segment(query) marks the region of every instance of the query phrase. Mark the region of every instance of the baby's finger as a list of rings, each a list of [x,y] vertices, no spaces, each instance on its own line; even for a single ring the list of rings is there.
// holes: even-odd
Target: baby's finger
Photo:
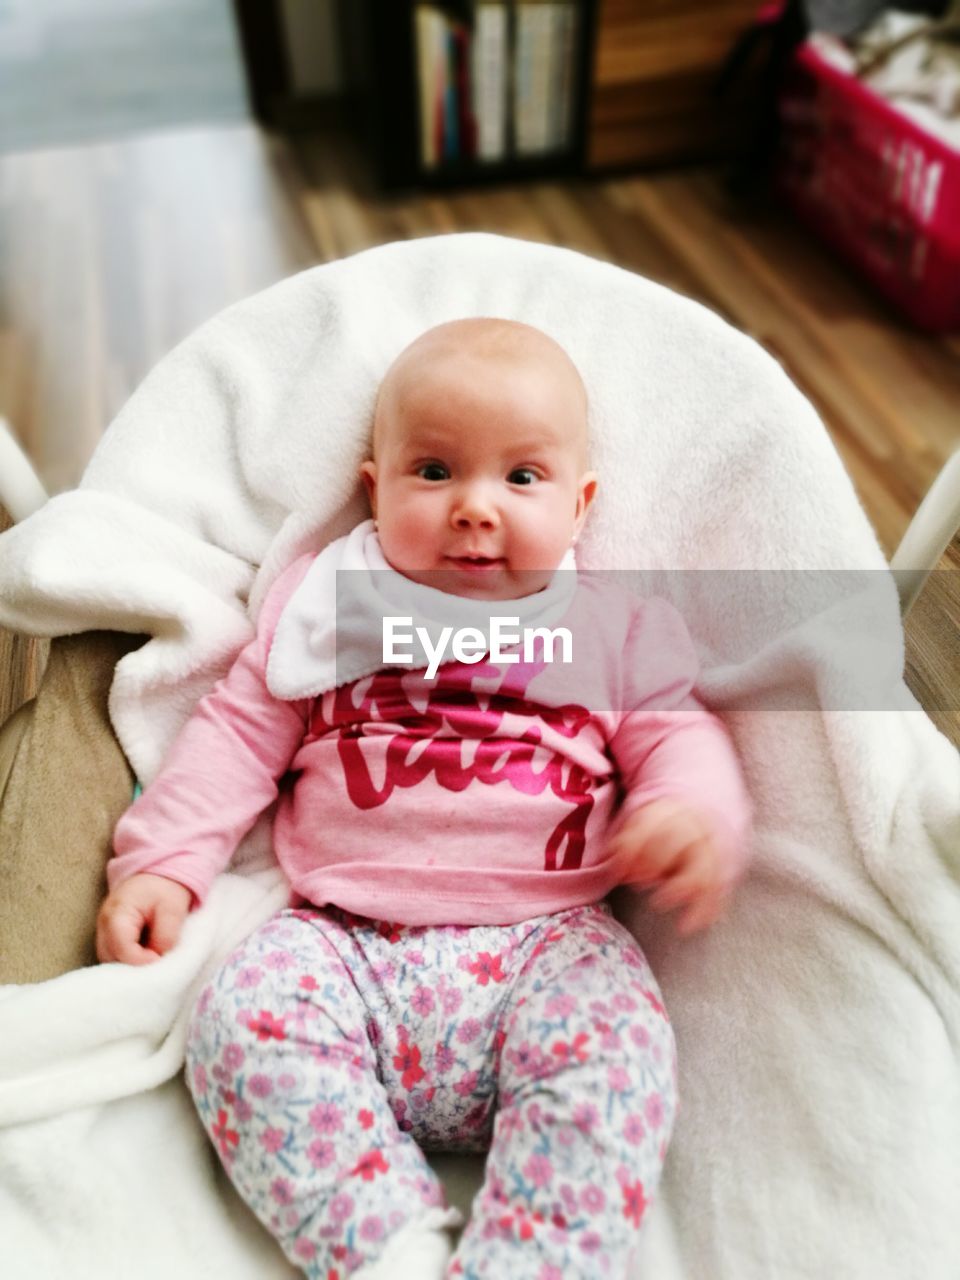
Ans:
[[[685,827],[679,825],[664,827],[653,833],[642,846],[637,849],[635,864],[629,875],[629,882],[642,887],[659,883],[667,877],[673,877],[684,868],[687,858],[687,851],[698,842]]]
[[[163,955],[175,946],[179,938],[183,922],[187,913],[186,909],[163,902],[155,910],[150,927],[149,944],[154,952]]]
[[[715,894],[706,894],[686,910],[679,918],[677,924],[678,932],[684,937],[713,925],[724,915],[731,895],[722,891]]]
[[[667,911],[692,900],[703,894],[714,894],[717,888],[710,842],[705,839],[686,846],[676,860],[676,869],[669,877],[650,897],[649,904],[654,910]]]
[[[122,963],[140,965],[152,962],[158,958],[155,953],[140,945],[140,938],[146,922],[142,913],[138,908],[130,905],[116,907],[107,924],[107,940],[112,959]]]

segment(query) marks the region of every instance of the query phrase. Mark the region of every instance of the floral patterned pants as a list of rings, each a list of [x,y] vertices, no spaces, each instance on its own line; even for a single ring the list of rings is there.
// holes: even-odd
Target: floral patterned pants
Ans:
[[[655,982],[639,946],[602,903],[505,926],[401,926],[365,919],[334,909],[286,909],[249,937],[202,992],[191,1021],[187,1051],[187,1080],[204,1123],[236,1188],[296,1265],[318,1280],[341,1280],[379,1257],[392,1234],[409,1222],[442,1220],[443,1190],[422,1151],[489,1148],[485,1179],[447,1274],[471,1279],[566,1280],[627,1276],[644,1212],[659,1179],[676,1108],[674,1040]]]

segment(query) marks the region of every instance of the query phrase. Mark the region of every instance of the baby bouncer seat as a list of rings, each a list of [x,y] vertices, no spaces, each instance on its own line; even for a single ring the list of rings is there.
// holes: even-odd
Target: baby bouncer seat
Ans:
[[[128,799],[131,776],[149,783],[184,718],[245,643],[268,586],[295,557],[344,533],[367,514],[355,475],[368,450],[376,386],[395,354],[425,328],[459,316],[499,315],[539,326],[569,350],[589,390],[592,462],[602,487],[578,547],[580,567],[619,574],[633,590],[670,596],[684,615],[703,662],[697,693],[727,723],[740,753],[757,812],[752,867],[721,924],[688,940],[626,893],[617,908],[648,953],[677,1032],[681,1108],[662,1183],[641,1232],[635,1280],[955,1279],[960,1269],[960,762],[905,688],[896,584],[819,417],[772,358],[705,308],[635,275],[566,250],[477,233],[393,244],[302,273],[218,315],[160,362],[105,434],[77,490],[55,497],[0,538],[0,624],[35,635],[98,636],[117,746],[104,745],[103,724],[84,739],[93,755],[82,793],[21,785],[1,853],[15,892],[4,919],[28,919],[39,949],[59,879],[57,828],[92,832],[73,929],[91,936],[110,826]],[[90,965],[41,982],[12,981],[0,989],[0,1215],[6,1280],[46,1277],[282,1277],[295,1274],[220,1173],[180,1078],[186,1017],[200,985],[239,940],[286,902],[286,888],[271,858],[268,816],[257,825],[174,951],[147,968]],[[79,744],[55,719],[32,765],[62,779]],[[480,1170],[468,1157],[437,1157],[455,1201],[466,1203]]]

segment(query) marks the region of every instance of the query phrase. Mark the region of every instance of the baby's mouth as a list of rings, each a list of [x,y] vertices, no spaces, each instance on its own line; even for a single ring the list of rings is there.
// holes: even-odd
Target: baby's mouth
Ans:
[[[474,571],[483,571],[501,567],[505,564],[505,559],[501,557],[493,557],[467,555],[463,556],[451,556],[445,557],[451,562],[461,568]]]

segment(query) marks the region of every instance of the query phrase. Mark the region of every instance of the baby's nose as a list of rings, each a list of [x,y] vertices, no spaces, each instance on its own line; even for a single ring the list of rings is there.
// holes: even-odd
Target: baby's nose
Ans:
[[[480,527],[495,528],[499,521],[496,507],[489,495],[479,487],[473,487],[461,494],[452,511],[452,523],[458,528]]]

